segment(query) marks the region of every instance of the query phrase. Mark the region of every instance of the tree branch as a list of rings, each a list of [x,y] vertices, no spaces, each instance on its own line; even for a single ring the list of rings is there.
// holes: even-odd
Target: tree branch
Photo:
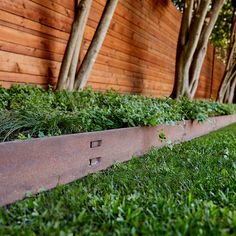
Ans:
[[[104,40],[107,32],[118,2],[118,0],[107,0],[106,6],[105,7],[101,18],[96,31],[83,61],[77,74],[75,84],[74,86],[76,90],[84,88],[87,82],[87,81],[97,57]]]
[[[217,20],[219,14],[224,4],[224,0],[219,0],[215,1],[212,7],[212,10],[207,14],[209,15],[205,20],[202,31],[200,36],[198,45],[194,54],[192,64],[190,70],[190,74],[189,78],[190,82],[190,89],[192,96],[191,94],[192,98],[194,96],[196,92],[201,70],[205,57],[207,50],[207,46],[209,39],[211,33]]]
[[[84,36],[84,33],[89,14],[89,10],[87,10],[86,14],[85,14],[81,28],[81,33],[78,38],[77,41],[73,56],[71,63],[71,64],[68,76],[68,88],[71,92],[74,88],[74,85],[76,73],[77,68],[79,59],[80,51],[81,53],[81,48]]]
[[[180,33],[181,37],[181,46],[185,45],[187,40],[187,38],[189,31],[190,26],[192,18],[193,8],[194,4],[194,0],[186,0],[185,5],[184,3],[184,8],[183,12],[182,21],[183,22]]]
[[[210,3],[210,0],[202,0],[200,3],[198,10],[195,14],[193,18],[190,26],[189,39],[185,49],[185,59],[187,63],[191,63],[193,56],[198,44],[199,39],[201,35],[202,28],[205,20]]]
[[[66,88],[69,70],[71,65],[72,59],[75,51],[76,45],[77,43],[77,51],[81,50],[80,49],[85,27],[87,21],[86,16],[91,7],[92,3],[92,0],[81,0],[78,6],[78,13],[74,22],[72,26],[72,30],[63,59],[59,74],[58,82],[57,84],[57,88],[58,90],[62,90]]]

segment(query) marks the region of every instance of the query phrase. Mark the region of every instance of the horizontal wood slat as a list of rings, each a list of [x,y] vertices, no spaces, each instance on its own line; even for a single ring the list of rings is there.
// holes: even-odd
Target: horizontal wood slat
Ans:
[[[126,93],[136,93],[154,96],[169,96],[173,88],[177,41],[181,18],[181,13],[177,11],[170,0],[142,0],[138,1],[128,0],[120,0],[108,32],[87,85],[100,90],[113,89]],[[38,84],[44,86],[48,84],[55,85],[73,21],[75,4],[79,0],[0,0],[0,85],[7,87],[14,83],[21,83]],[[198,98],[216,98],[220,83],[223,75],[224,65],[214,55],[214,48],[209,43],[196,96]],[[86,28],[82,51],[82,59],[86,53],[102,13],[106,0],[94,0]]]

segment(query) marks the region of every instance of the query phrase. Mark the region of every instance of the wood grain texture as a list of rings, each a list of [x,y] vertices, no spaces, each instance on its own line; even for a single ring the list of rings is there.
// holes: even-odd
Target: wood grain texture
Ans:
[[[175,8],[170,0],[141,0],[137,1],[131,0],[120,0],[107,35],[87,85],[99,90],[113,89],[125,93],[136,93],[151,96],[170,96],[173,86],[175,71],[176,48],[181,19],[181,15]],[[75,1],[61,0],[0,0],[0,86],[9,87],[14,83],[22,83],[38,84],[44,86],[48,84],[52,85],[56,83],[61,63],[73,21]],[[202,70],[198,89],[195,98],[216,98],[224,69],[224,64],[214,57],[214,48],[208,44],[208,49]],[[83,58],[94,34],[106,0],[94,0],[84,37],[82,53]]]

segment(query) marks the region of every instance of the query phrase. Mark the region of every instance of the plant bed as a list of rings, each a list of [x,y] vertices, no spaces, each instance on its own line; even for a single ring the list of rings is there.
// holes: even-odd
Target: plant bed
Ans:
[[[116,129],[106,131],[102,131],[60,136],[22,141],[5,142],[0,144],[0,205],[8,204],[25,197],[27,192],[36,193],[43,189],[47,190],[62,184],[68,183],[84,176],[107,168],[116,163],[130,160],[134,155],[139,156],[145,153],[152,147],[161,147],[164,145],[170,145],[195,138],[225,126],[236,122],[236,115],[231,115],[211,118],[202,123],[187,121],[180,122],[175,125],[161,125],[154,127],[147,127]]]
[[[0,235],[7,235],[88,235],[224,235],[234,235],[236,231],[236,184],[236,154],[235,150],[236,140],[236,126],[234,125],[200,138],[174,146],[168,146],[158,150],[152,150],[141,158],[134,158],[127,163],[116,165],[106,171],[92,175],[68,185],[58,187],[54,190],[42,193],[35,197],[31,197],[10,206],[0,209]]]
[[[0,89],[0,139],[4,142],[0,144],[0,205],[7,204],[23,198],[27,192],[37,193],[41,188],[46,189],[52,188],[59,184],[67,183],[89,174],[106,168],[117,162],[127,161],[134,155],[142,155],[153,146],[160,147],[167,144],[171,145],[177,142],[189,140],[236,121],[234,114],[236,110],[234,105],[227,105],[205,101],[190,101],[186,99],[178,100],[150,98],[141,96],[121,95],[111,91],[105,93],[95,92],[90,89],[79,92],[53,92],[50,88],[47,92],[39,88],[26,86],[22,87],[14,86],[10,90]],[[25,141],[5,142],[16,139],[20,139]],[[184,119],[196,119],[196,121],[184,121]],[[127,128],[136,126],[147,126],[145,127]],[[77,132],[81,134],[65,135]],[[220,117],[208,118],[216,115]],[[222,117],[219,115],[229,115]],[[106,131],[99,130],[111,129]]]
[[[200,100],[190,101],[188,99],[176,100],[168,98],[163,99],[153,98],[135,95],[122,95],[112,91],[104,92],[96,92],[90,89],[79,92],[55,92],[50,89],[46,91],[40,88],[25,86],[15,86],[8,90],[0,88],[0,141],[9,141],[19,139],[24,139],[39,138],[67,134],[105,130],[112,129],[132,127],[154,126],[162,124],[173,124],[178,121],[191,120],[203,121],[210,117],[234,114],[236,113],[236,105],[227,105],[214,102]]]

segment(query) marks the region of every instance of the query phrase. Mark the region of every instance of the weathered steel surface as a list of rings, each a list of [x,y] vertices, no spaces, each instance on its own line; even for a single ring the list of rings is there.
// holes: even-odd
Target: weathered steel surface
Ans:
[[[84,133],[24,141],[9,142],[0,144],[0,205],[8,204],[25,197],[26,192],[36,193],[42,188],[46,190],[50,189],[60,184],[68,183],[87,175],[107,168],[117,162],[122,162],[130,160],[134,155],[138,156],[143,154],[149,150],[152,146],[156,147],[160,147],[164,145],[168,142],[177,143],[203,135],[232,123],[236,122],[236,115],[212,118],[205,122],[201,123],[186,121],[181,122],[176,125],[162,125],[152,128],[150,127],[117,129],[98,132]]]

